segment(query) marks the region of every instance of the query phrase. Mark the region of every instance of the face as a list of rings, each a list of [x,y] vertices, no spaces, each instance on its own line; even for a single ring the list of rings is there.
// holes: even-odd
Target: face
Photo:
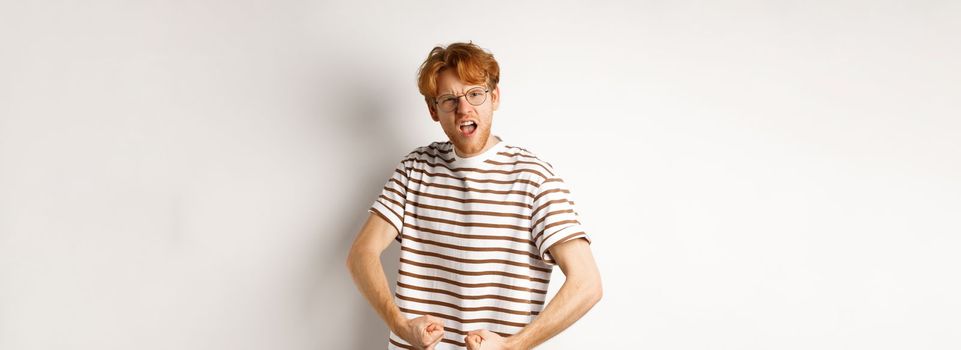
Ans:
[[[466,157],[478,154],[493,146],[496,141],[491,133],[493,111],[497,110],[499,103],[499,89],[496,88],[487,93],[487,97],[482,104],[475,106],[468,102],[466,96],[460,97],[456,107],[453,111],[444,111],[431,101],[428,105],[432,119],[440,124],[445,133],[453,144],[459,156]],[[450,70],[445,70],[438,75],[437,82],[437,96],[451,95],[458,96],[467,94],[473,88],[486,88],[486,85],[467,84],[459,80],[457,76]],[[477,127],[462,126],[467,122],[474,122]]]

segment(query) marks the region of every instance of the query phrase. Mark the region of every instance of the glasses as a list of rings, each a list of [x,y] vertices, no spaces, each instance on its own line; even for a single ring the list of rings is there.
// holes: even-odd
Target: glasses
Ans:
[[[486,100],[489,89],[477,87],[469,90],[463,95],[455,95],[447,94],[439,97],[434,101],[440,111],[445,112],[449,112],[453,111],[458,107],[461,96],[465,96],[468,103],[474,106],[478,106],[484,103]]]

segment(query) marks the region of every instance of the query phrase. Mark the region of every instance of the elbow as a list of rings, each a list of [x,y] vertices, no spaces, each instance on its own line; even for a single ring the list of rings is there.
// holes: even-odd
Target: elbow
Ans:
[[[576,283],[576,294],[578,295],[579,303],[585,306],[589,309],[598,303],[603,298],[603,288],[599,274],[593,273],[595,274],[589,274],[578,277],[570,276],[568,282]]]
[[[592,289],[591,298],[591,306],[595,305],[602,299],[603,295],[603,288],[600,279],[598,278]]]
[[[352,273],[360,267],[364,266],[372,260],[379,261],[379,255],[373,252],[366,250],[362,249],[352,248],[349,252],[347,257],[345,263],[346,268]]]
[[[591,306],[595,305],[602,299],[603,295],[603,291],[602,282],[599,274],[595,274],[589,283],[588,300]]]
[[[576,280],[575,292],[578,297],[579,303],[589,309],[598,303],[603,298],[603,289],[600,277],[597,275],[587,275],[580,278],[567,279],[569,281]]]
[[[348,271],[352,271],[356,262],[357,258],[357,253],[353,250],[355,249],[351,249],[348,253],[345,263],[345,265],[348,270]]]

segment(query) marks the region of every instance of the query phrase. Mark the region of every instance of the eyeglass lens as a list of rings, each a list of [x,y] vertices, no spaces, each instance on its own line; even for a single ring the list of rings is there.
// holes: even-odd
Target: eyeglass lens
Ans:
[[[486,102],[487,92],[484,88],[475,88],[468,91],[465,95],[460,95],[466,97],[468,103],[475,106],[478,106]],[[445,112],[449,112],[455,110],[459,101],[461,96],[448,95],[440,96],[437,100],[438,107]]]

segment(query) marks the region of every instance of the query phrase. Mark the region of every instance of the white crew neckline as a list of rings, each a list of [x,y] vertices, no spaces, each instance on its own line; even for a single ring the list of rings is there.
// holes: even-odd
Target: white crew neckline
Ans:
[[[477,155],[469,157],[461,157],[457,155],[454,144],[452,142],[451,145],[450,154],[453,160],[451,164],[457,167],[474,167],[486,164],[485,161],[490,159],[504,148],[505,143],[501,137],[494,135],[494,138],[498,141],[489,149]]]

